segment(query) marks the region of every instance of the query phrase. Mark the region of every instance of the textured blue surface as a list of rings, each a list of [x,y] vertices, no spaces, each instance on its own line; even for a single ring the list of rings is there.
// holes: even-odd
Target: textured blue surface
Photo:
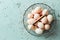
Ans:
[[[0,0],[0,40],[59,40],[60,38],[60,0]],[[29,34],[25,29],[22,22],[23,16],[23,15],[25,11],[30,5],[34,4],[35,3],[44,3],[50,6],[54,9],[55,9],[55,13],[57,18],[57,27],[56,25],[57,29],[55,30],[57,30],[55,34],[56,35],[53,35],[47,38],[41,37],[36,37]]]

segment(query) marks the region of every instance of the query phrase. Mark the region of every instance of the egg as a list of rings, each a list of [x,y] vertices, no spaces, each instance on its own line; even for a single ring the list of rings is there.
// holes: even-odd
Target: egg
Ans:
[[[43,30],[39,28],[38,27],[35,31],[36,34],[42,34],[43,32]]]
[[[32,11],[33,14],[37,13],[41,13],[42,12],[42,8],[41,7],[37,7],[33,10]]]
[[[53,16],[49,14],[47,17],[49,23],[50,25],[53,20]]]
[[[35,31],[34,30],[38,27],[33,25],[28,25],[28,29],[31,30]]]
[[[39,14],[34,14],[34,19],[38,19],[40,16]]]
[[[46,16],[42,18],[41,21],[43,24],[46,24],[47,22],[48,21]]]
[[[40,28],[44,28],[44,24],[42,22],[38,22],[37,26]]]
[[[50,25],[49,24],[45,24],[45,30],[49,30],[50,29]]]
[[[28,19],[27,22],[29,24],[33,24],[35,21],[35,19],[31,18],[32,19]]]
[[[44,15],[48,15],[48,10],[46,9],[45,8],[42,12],[43,17]]]
[[[31,13],[29,13],[28,16],[28,18],[33,18],[33,14]]]
[[[29,30],[32,29],[33,25],[28,25],[28,28]]]
[[[33,32],[37,27],[38,26],[32,26],[31,30],[32,28]]]

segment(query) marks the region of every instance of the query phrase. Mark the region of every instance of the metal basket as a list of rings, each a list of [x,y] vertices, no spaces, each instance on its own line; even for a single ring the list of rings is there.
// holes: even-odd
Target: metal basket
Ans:
[[[29,33],[32,35],[40,37],[41,36],[47,36],[48,38],[48,36],[51,32],[52,34],[56,25],[56,20],[55,22],[56,19],[55,12],[51,7],[46,4],[42,3],[37,3],[35,4],[34,4],[28,7],[25,12],[23,16],[23,21],[24,27],[27,31]],[[49,10],[49,14],[53,15],[54,19],[54,20],[51,24],[51,29],[47,31],[44,31],[44,33],[40,35],[35,33],[34,31],[30,30],[27,29],[28,23],[27,25],[27,21],[28,17],[27,19],[28,12],[29,13],[36,7],[39,6],[43,8],[44,9],[48,9]]]

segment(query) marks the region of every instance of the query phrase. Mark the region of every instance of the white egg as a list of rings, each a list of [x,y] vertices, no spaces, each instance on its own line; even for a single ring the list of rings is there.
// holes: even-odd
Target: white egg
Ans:
[[[28,13],[28,18],[33,18],[33,14],[31,12],[29,15]]]
[[[48,10],[46,9],[45,8],[42,12],[43,17],[44,15],[48,15]]]
[[[31,18],[32,19],[28,19],[27,22],[29,24],[33,24],[35,21],[35,19]]]
[[[33,26],[34,25],[28,25],[28,29],[31,30]]]
[[[37,7],[33,10],[32,11],[33,14],[38,13],[39,13],[43,10],[42,9],[41,7]]]
[[[45,24],[45,30],[49,30],[50,29],[50,25],[49,24]]]
[[[42,34],[43,32],[43,30],[39,28],[38,28],[34,31],[38,34]]]
[[[46,16],[42,18],[41,21],[43,24],[46,24],[47,22],[48,21]]]
[[[38,22],[37,26],[40,28],[44,28],[44,24],[42,22]]]
[[[48,15],[47,17],[49,24],[53,21],[53,16],[52,15]]]
[[[40,16],[39,14],[34,14],[34,19],[38,19]]]

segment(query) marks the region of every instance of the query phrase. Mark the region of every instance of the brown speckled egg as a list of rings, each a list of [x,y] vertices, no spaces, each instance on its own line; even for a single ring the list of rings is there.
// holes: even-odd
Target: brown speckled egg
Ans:
[[[45,30],[49,30],[50,29],[50,25],[49,24],[45,24]]]
[[[32,26],[32,29],[33,31],[36,30],[37,26]]]
[[[38,22],[38,25],[36,25],[40,28],[44,28],[44,24],[42,22]]]
[[[41,21],[43,24],[46,24],[48,21],[46,16],[42,18]]]
[[[32,19],[28,19],[27,22],[29,24],[33,24],[35,21],[35,19],[31,18]]]
[[[48,10],[46,9],[45,8],[42,12],[43,17],[44,15],[48,15]]]
[[[38,19],[40,16],[39,14],[34,14],[34,19]]]
[[[28,18],[33,18],[33,14],[31,12],[29,15],[28,13]]]

